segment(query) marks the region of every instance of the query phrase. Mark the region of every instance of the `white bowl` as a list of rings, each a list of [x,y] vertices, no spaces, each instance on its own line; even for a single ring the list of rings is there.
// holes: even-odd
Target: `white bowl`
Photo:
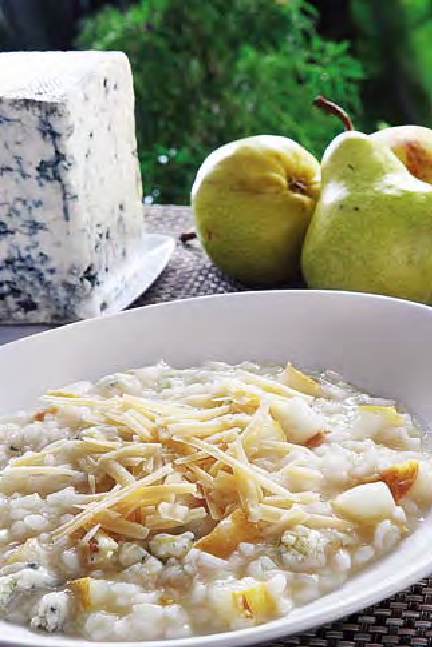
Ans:
[[[82,379],[94,379],[111,372],[153,363],[163,359],[177,367],[187,367],[208,360],[222,360],[232,364],[243,360],[291,362],[306,369],[333,368],[349,381],[370,393],[395,398],[432,430],[432,310],[424,306],[383,297],[351,293],[316,291],[273,291],[235,294],[194,299],[147,307],[107,317],[84,321],[17,341],[0,348],[0,410],[11,411],[31,405],[45,390]],[[432,554],[429,543],[432,530],[432,515],[429,515],[419,529],[399,546],[395,552],[336,591],[293,612],[286,617],[255,628],[203,637],[157,642],[157,647],[234,646],[274,640],[328,622],[376,602],[417,581],[432,571]],[[23,628],[0,622],[1,642],[13,644],[67,646],[77,642],[73,639],[47,635],[37,635]],[[89,647],[108,643],[91,643],[80,640],[78,644]]]

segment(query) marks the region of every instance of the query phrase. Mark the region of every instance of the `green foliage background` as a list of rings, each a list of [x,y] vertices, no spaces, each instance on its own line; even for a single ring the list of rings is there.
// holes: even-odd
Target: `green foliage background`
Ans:
[[[353,48],[362,63],[367,81],[363,87],[362,97],[365,108],[367,128],[373,129],[377,121],[382,120],[396,124],[413,123],[430,126],[432,110],[432,76],[430,72],[432,65],[432,3],[428,0],[380,0],[376,2],[361,0],[350,0]]]
[[[359,125],[363,119],[360,97],[360,85],[364,77],[362,66],[349,52],[348,42],[322,38],[317,32],[318,10],[306,0],[211,0],[142,0],[123,12],[110,6],[84,22],[77,44],[81,49],[122,50],[129,56],[134,74],[136,102],[136,124],[144,193],[148,202],[187,204],[196,169],[213,149],[233,139],[260,133],[280,134],[294,139],[318,157],[342,126],[333,118],[324,116],[311,106],[316,94],[327,95],[350,111]]]
[[[188,203],[190,190],[197,168],[213,149],[232,139],[259,133],[281,134],[295,139],[318,157],[341,126],[336,120],[318,113],[311,105],[316,94],[323,94],[342,104],[351,114],[357,128],[370,132],[382,126],[409,123],[431,126],[432,104],[432,4],[429,0],[298,0],[139,0],[134,4],[122,3],[124,11],[107,7],[84,22],[76,45],[81,48],[120,49],[129,54],[134,74],[136,98],[136,122],[144,189],[148,201],[179,204]]]

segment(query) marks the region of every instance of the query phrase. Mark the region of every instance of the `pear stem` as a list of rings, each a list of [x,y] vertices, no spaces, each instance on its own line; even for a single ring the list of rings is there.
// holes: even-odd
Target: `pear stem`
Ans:
[[[338,105],[322,96],[317,96],[314,100],[313,104],[327,114],[331,115],[336,116],[341,119],[342,122],[346,131],[350,131],[354,130],[354,126],[348,114]]]
[[[181,242],[183,243],[183,244],[188,242],[197,238],[197,234],[195,230],[191,230],[186,232],[181,233],[179,237]]]

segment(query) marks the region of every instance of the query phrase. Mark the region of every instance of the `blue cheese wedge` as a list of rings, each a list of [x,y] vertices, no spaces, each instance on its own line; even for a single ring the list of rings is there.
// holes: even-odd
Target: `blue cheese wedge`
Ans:
[[[14,52],[0,55],[0,321],[13,322],[55,323],[100,315],[125,306],[125,289],[128,303],[140,293],[145,228],[134,122],[134,97],[131,71],[127,57],[119,52]]]

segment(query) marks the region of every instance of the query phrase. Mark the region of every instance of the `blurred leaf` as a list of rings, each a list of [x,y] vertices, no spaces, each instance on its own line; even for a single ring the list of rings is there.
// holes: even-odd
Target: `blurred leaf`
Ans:
[[[432,52],[430,45],[432,34],[432,6],[429,0],[379,0],[379,2],[365,2],[365,0],[351,0],[351,10],[353,19],[358,31],[356,42],[356,53],[362,62],[369,81],[364,96],[369,126],[384,118],[392,123],[418,123],[426,126],[431,125],[432,99],[432,79],[430,72],[432,61]]]

